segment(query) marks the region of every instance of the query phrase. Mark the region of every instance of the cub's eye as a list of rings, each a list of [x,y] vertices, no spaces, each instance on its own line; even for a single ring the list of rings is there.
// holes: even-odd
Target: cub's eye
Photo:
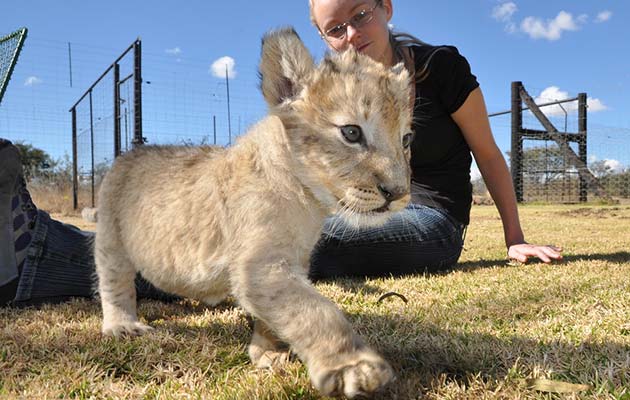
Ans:
[[[363,135],[361,127],[356,125],[346,125],[340,127],[340,130],[345,139],[350,143],[356,143],[361,141]]]
[[[402,139],[402,144],[404,148],[408,148],[412,142],[414,138],[414,133],[412,132],[405,134]]]

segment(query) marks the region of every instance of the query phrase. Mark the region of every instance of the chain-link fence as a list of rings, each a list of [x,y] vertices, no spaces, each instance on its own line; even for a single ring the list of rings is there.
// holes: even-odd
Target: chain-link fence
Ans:
[[[176,47],[159,52],[144,51],[142,55],[142,135],[151,144],[209,144],[228,145],[242,132],[265,115],[266,107],[258,88],[257,72],[255,68],[239,70],[239,75],[226,79],[224,67],[216,75],[209,66],[209,60],[189,58]],[[57,162],[49,171],[68,184],[61,185],[59,201],[72,207],[72,190],[69,186],[72,169],[72,118],[68,110],[118,56],[122,49],[105,49],[86,44],[61,42],[30,35],[20,57],[20,63],[38,66],[36,71],[17,67],[12,77],[21,83],[10,85],[0,108],[0,136],[16,141],[24,141],[44,150]],[[122,81],[134,71],[134,57],[130,54],[119,61],[118,114],[116,119],[114,71],[110,70],[76,107],[77,158],[76,165],[78,207],[89,206],[92,202],[92,184],[98,189],[99,178],[114,157],[117,136],[121,152],[131,148],[136,129],[135,83],[132,78]],[[528,137],[521,140],[523,151],[523,202],[578,202],[581,195],[579,170],[553,139],[538,140]],[[594,122],[603,120],[593,116],[594,106],[588,98],[588,112],[586,165],[603,189],[613,200],[630,198],[630,161],[627,148],[630,131],[625,120],[609,122],[605,125]],[[540,107],[558,132],[580,133],[577,101]],[[492,129],[500,149],[510,160],[511,111],[491,118]],[[524,109],[522,115],[522,129],[547,132],[532,112]],[[528,86],[537,104],[553,102],[560,98],[545,95],[546,89]],[[475,193],[488,198],[483,182],[473,171]],[[587,201],[596,201],[601,198],[587,185]],[[571,141],[567,144],[579,158],[580,143]],[[32,181],[30,186],[51,187],[49,181]],[[119,126],[119,135],[115,135],[116,120]]]
[[[22,28],[1,38],[0,39],[0,103],[2,103],[2,99],[16,63],[27,35],[27,28]]]
[[[96,198],[100,176],[114,158],[116,144],[113,138],[118,137],[121,153],[131,148],[138,128],[148,144],[205,144],[228,145],[266,114],[266,105],[258,87],[257,69],[252,66],[229,69],[229,82],[224,65],[216,71],[211,60],[192,57],[176,48],[156,52],[155,46],[150,50],[142,49],[141,80],[125,79],[135,71],[133,51],[119,60],[119,76],[118,95],[114,93],[114,68],[109,69],[124,49],[103,48],[82,43],[70,43],[32,36],[29,31],[29,38],[21,52],[20,63],[38,68],[16,68],[12,78],[21,84],[9,85],[0,108],[0,136],[16,142],[24,142],[44,151],[52,161],[45,175],[55,177],[54,181],[38,178],[29,182],[31,191],[43,192],[37,199],[44,209],[69,213],[73,206],[73,189],[71,176],[76,175],[77,208],[92,205],[92,182]],[[72,142],[73,121],[72,113],[67,111],[75,104],[76,150]],[[137,98],[142,100],[142,114],[138,125]],[[141,85],[142,97],[135,96],[138,80]],[[116,109],[114,97],[118,96],[118,118],[114,116]],[[73,174],[73,159],[76,151],[76,173]],[[113,133],[118,125],[119,134]],[[101,73],[103,77],[94,85]]]
[[[511,148],[507,153],[518,202],[573,203],[591,201],[617,202],[630,200],[630,169],[617,159],[624,157],[614,143],[623,141],[623,132],[612,132],[609,128],[596,125],[590,127],[587,123],[587,112],[590,103],[585,93],[580,93],[576,97],[559,99],[542,95],[532,99],[520,82],[513,82],[512,87],[512,106],[510,111],[491,114],[491,121],[503,118],[503,124],[509,124],[511,132]],[[481,180],[477,179],[473,184],[478,200],[482,204],[487,193]],[[616,158],[609,155],[619,153]]]
[[[71,108],[73,149],[73,208],[95,207],[98,187],[100,183],[115,157],[131,148],[132,143],[142,143],[141,102],[140,45],[138,39],[118,57],[87,90]]]

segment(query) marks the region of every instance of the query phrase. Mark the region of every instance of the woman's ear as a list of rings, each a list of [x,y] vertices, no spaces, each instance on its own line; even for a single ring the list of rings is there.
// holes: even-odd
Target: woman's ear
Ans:
[[[393,15],[393,7],[392,0],[382,0],[382,6],[386,14],[387,19],[388,23],[391,19]]]

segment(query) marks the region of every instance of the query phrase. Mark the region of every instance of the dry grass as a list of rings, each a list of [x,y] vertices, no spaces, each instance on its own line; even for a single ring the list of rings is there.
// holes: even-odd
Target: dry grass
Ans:
[[[72,191],[71,187],[67,187],[59,188],[53,185],[29,185],[28,189],[35,203],[40,208],[48,211],[52,213],[59,213],[65,215],[71,215],[75,213],[72,207]]]
[[[56,184],[47,183],[35,185],[29,184],[28,189],[36,205],[40,208],[54,214],[58,214],[64,217],[70,217],[80,215],[81,208],[91,206],[91,191],[87,188],[81,188],[78,193],[78,211],[73,209],[73,195],[71,185],[63,184]]]
[[[380,397],[406,399],[630,399],[630,206],[528,206],[520,208],[525,229],[531,242],[563,244],[566,256],[563,264],[547,265],[534,262],[526,265],[510,265],[506,262],[499,217],[493,207],[475,206],[460,268],[447,273],[394,279],[342,280],[319,284],[318,288],[344,309],[358,331],[391,361],[399,379]],[[232,303],[209,309],[192,301],[169,304],[147,301],[140,303],[140,314],[158,329],[145,337],[126,340],[102,339],[99,333],[100,311],[96,302],[78,301],[62,305],[23,310],[0,309],[0,398],[225,399],[312,399],[320,397],[311,387],[304,367],[297,360],[278,371],[257,371],[249,364],[246,351],[250,330],[244,313]],[[562,394],[535,390],[532,381],[540,378],[590,386],[591,390]],[[377,304],[380,295],[393,290],[409,298],[407,305],[394,296]]]

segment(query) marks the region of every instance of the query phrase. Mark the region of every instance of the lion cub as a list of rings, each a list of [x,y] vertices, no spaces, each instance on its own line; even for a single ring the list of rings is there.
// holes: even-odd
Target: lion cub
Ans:
[[[281,357],[277,344],[286,341],[308,368],[313,385],[324,394],[353,396],[373,393],[394,376],[390,366],[355,334],[341,311],[312,287],[307,278],[310,254],[319,237],[325,217],[337,212],[357,227],[381,224],[395,211],[402,210],[409,200],[409,145],[412,140],[409,77],[402,63],[390,69],[354,51],[328,56],[317,66],[292,28],[268,33],[263,40],[260,68],[262,92],[269,106],[269,114],[230,148],[161,147],[143,146],[118,158],[100,187],[95,258],[103,315],[104,335],[141,334],[151,328],[137,320],[134,282],[136,271],[161,290],[215,304],[231,294],[257,320],[249,352],[254,365],[267,366]]]

